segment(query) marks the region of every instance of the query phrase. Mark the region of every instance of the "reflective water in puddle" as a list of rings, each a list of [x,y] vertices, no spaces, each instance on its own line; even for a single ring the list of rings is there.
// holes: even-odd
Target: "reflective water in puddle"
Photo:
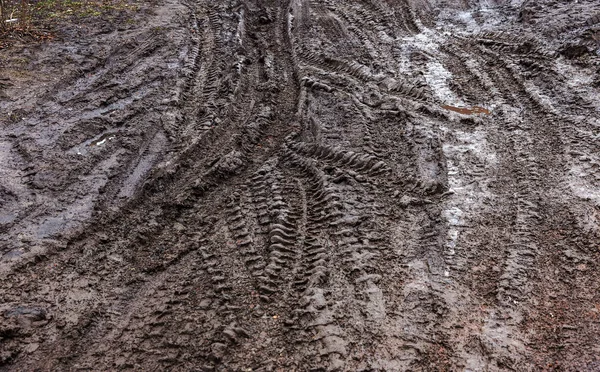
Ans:
[[[100,134],[93,138],[89,139],[82,143],[74,147],[67,151],[67,153],[81,155],[86,155],[88,152],[90,147],[95,147],[103,145],[108,141],[116,137],[120,132],[105,132]]]
[[[10,260],[22,256],[24,252],[22,250],[18,249],[15,249],[10,251],[0,256],[0,260]]]
[[[476,106],[475,106],[471,108],[463,108],[447,105],[442,105],[441,107],[445,109],[466,115],[481,114],[489,115],[491,112],[487,109],[482,107]]]
[[[98,138],[89,143],[89,146],[98,146],[103,144],[108,140],[112,139],[117,135],[114,133],[105,133]]]

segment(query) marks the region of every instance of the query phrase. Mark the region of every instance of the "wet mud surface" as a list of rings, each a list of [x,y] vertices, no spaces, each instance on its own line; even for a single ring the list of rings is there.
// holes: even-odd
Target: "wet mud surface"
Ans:
[[[146,4],[134,22],[97,22],[68,29],[63,40],[0,50],[0,371],[176,370],[181,371],[404,371],[520,371],[539,370],[596,371],[600,369],[600,146],[600,3],[596,1],[465,2],[392,0],[185,1],[169,0]]]

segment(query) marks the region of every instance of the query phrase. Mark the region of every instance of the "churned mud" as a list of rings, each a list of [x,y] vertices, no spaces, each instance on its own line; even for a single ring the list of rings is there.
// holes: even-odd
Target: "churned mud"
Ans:
[[[209,371],[528,371],[532,370],[599,371],[600,363],[600,3],[596,1],[280,0],[162,0],[145,4],[132,19],[114,19],[69,26],[52,42],[0,50],[0,371]]]

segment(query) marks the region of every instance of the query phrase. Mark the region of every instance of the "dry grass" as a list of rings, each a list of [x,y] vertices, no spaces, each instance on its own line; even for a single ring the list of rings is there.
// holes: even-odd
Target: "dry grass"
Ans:
[[[0,30],[6,32],[13,30],[19,30],[23,31],[32,28],[32,12],[33,6],[28,0],[0,0]]]
[[[0,0],[0,49],[8,45],[15,40],[40,40],[52,38],[52,32],[50,32],[54,25],[61,21],[71,19],[79,19],[102,16],[111,11],[137,11],[138,6],[127,0]]]
[[[4,31],[18,27],[29,26],[30,12],[30,4],[25,0],[0,0],[0,22],[0,30]]]

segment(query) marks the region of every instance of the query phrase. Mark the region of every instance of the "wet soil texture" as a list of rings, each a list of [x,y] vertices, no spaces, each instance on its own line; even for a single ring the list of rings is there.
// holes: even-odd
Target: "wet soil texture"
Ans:
[[[133,20],[114,19],[65,28],[64,37],[45,44],[20,46],[1,51],[0,150],[0,370],[5,371],[471,371],[600,371],[600,55],[600,3],[547,1],[325,0],[169,0],[145,4]]]

